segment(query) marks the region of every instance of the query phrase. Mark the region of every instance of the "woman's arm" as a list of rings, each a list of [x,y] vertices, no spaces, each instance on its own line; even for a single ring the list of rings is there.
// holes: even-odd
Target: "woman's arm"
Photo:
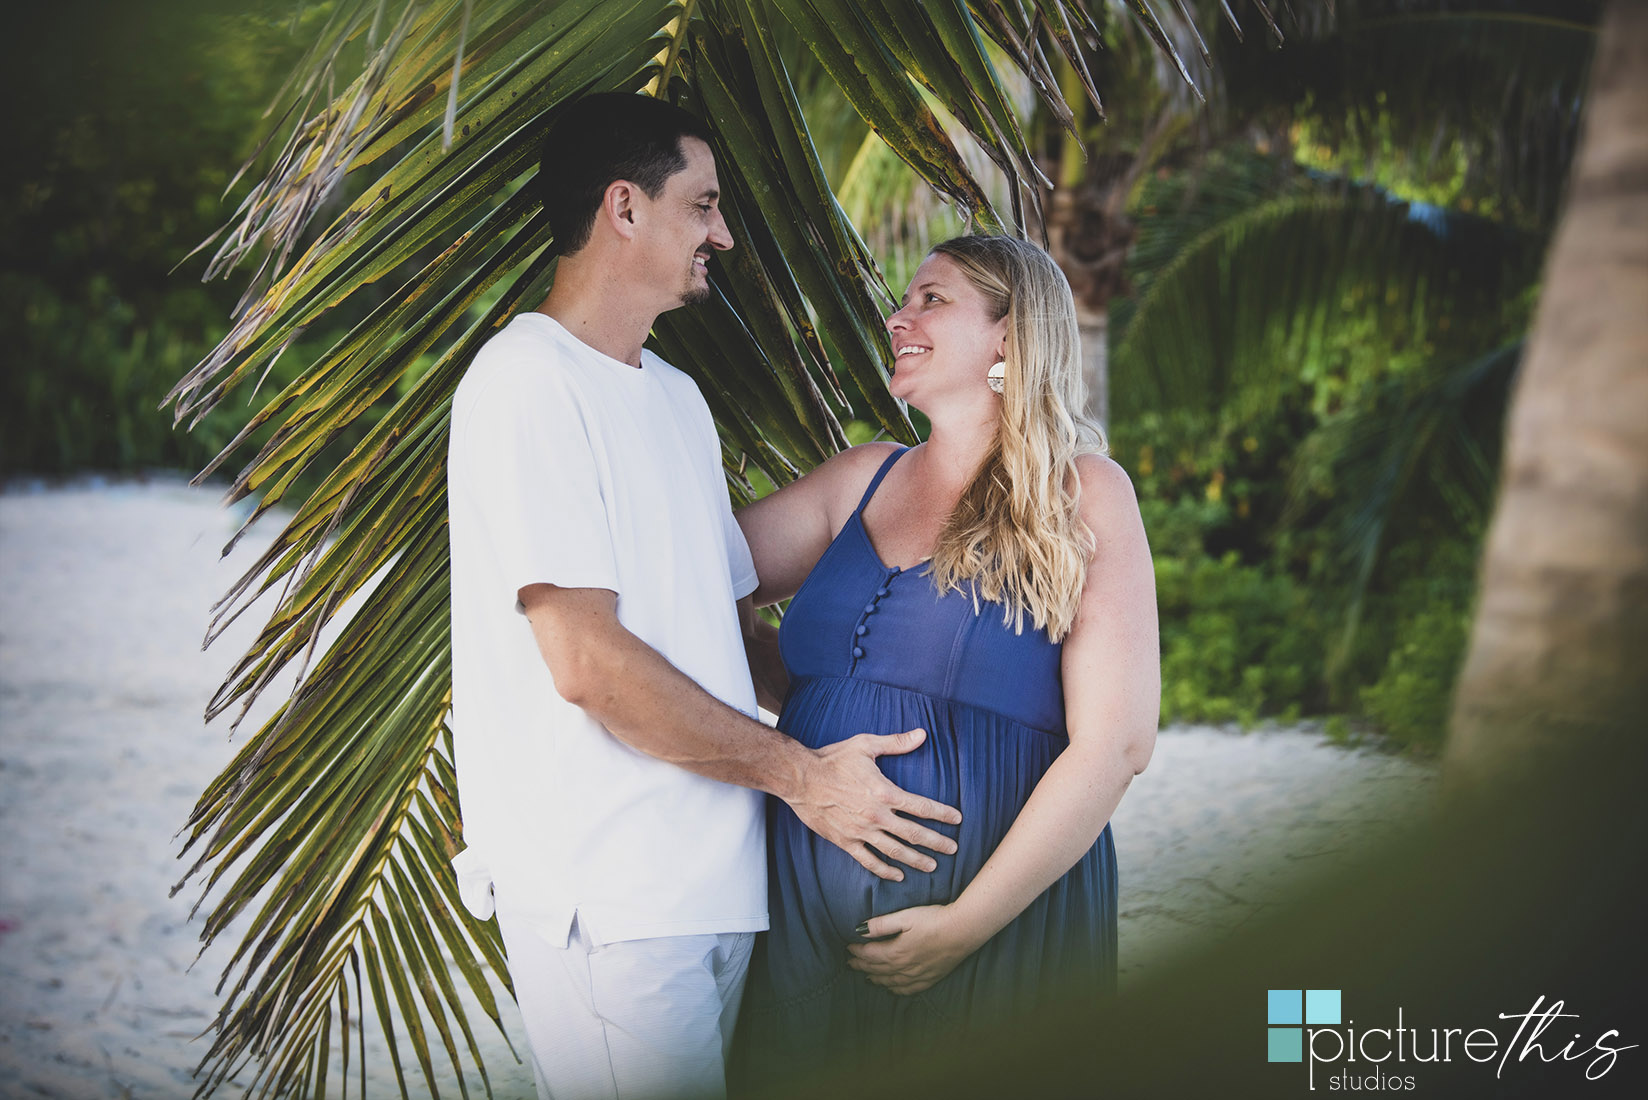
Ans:
[[[736,516],[750,548],[759,580],[753,603],[760,608],[793,596],[847,519],[879,464],[895,445],[871,442],[839,452],[801,478],[740,510]]]
[[[1015,917],[1080,859],[1101,833],[1135,774],[1142,773],[1153,751],[1160,701],[1159,650],[1153,568],[1132,484],[1118,465],[1100,456],[1085,456],[1077,462],[1082,488],[1080,512],[1096,541],[1074,627],[1063,643],[1062,670],[1070,744],[1045,773],[1000,845],[958,898],[947,905],[917,907],[872,918],[860,931],[869,938],[894,938],[849,947],[851,965],[894,993],[913,994],[929,988]]]
[[[788,674],[779,651],[778,632],[753,605],[751,597],[746,596],[736,602],[748,665],[759,705],[774,714],[779,713],[788,688]]]

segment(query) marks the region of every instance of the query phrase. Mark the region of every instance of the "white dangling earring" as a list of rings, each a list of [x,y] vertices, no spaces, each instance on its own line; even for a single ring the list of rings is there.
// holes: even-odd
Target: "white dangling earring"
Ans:
[[[998,361],[990,367],[986,377],[987,383],[991,390],[999,395],[1003,392],[1006,368],[1004,361]]]

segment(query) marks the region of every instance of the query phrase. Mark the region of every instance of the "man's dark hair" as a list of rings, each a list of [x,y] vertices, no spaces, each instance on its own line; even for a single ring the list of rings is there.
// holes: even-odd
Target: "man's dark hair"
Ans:
[[[639,186],[650,198],[657,198],[669,177],[687,167],[680,140],[686,136],[710,142],[707,126],[692,114],[663,101],[634,93],[601,93],[581,98],[567,107],[546,138],[537,181],[559,254],[574,253],[588,242],[596,213],[607,189],[615,180],[626,180]]]

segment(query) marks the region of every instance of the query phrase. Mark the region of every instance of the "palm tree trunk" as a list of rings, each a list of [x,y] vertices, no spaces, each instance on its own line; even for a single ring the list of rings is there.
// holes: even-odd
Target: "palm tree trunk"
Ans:
[[[1108,425],[1108,334],[1109,302],[1115,295],[1129,292],[1123,266],[1137,231],[1130,218],[1116,212],[1126,188],[1107,178],[1055,190],[1049,198],[1046,227],[1048,251],[1070,282],[1077,316],[1084,378],[1087,388],[1086,415],[1101,425]]]
[[[1522,776],[1549,782],[1578,763],[1588,786],[1626,768],[1620,755],[1642,751],[1641,720],[1648,707],[1648,307],[1648,3],[1614,0],[1603,15],[1582,138],[1564,216],[1548,260],[1544,292],[1508,418],[1501,494],[1485,548],[1479,605],[1455,700],[1445,764],[1450,790],[1459,795]]]
[[[1081,344],[1084,377],[1087,384],[1086,414],[1102,426],[1108,426],[1108,310],[1096,310],[1084,308],[1078,303],[1077,315]]]

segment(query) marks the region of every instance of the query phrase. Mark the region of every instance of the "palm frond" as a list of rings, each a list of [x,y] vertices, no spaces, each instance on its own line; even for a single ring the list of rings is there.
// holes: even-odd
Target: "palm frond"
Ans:
[[[274,115],[290,127],[269,167],[222,236],[210,273],[258,265],[228,337],[169,395],[176,419],[196,421],[232,392],[255,383],[300,334],[375,286],[382,301],[262,407],[206,472],[239,461],[230,498],[256,498],[248,524],[285,504],[293,517],[216,610],[211,636],[273,589],[275,610],[209,705],[209,714],[248,709],[282,669],[298,668],[298,686],[203,795],[188,822],[189,880],[200,878],[208,946],[241,917],[250,926],[222,974],[227,996],[200,1072],[205,1095],[252,1062],[258,1095],[325,1093],[336,1055],[348,1080],[352,1028],[364,1090],[367,1001],[386,1036],[403,1096],[414,1061],[432,1092],[439,1067],[474,1062],[491,1093],[462,997],[473,997],[496,1024],[492,977],[508,982],[497,931],[462,908],[449,864],[461,832],[449,732],[450,656],[444,465],[451,393],[479,346],[515,312],[541,301],[554,277],[553,242],[531,185],[539,147],[560,106],[589,91],[650,89],[698,110],[712,130],[728,219],[740,246],[718,263],[710,307],[663,318],[654,342],[700,382],[721,427],[728,477],[741,496],[751,467],[781,484],[841,446],[843,417],[864,414],[898,438],[912,438],[903,409],[885,394],[886,339],[876,299],[879,269],[826,180],[776,26],[801,39],[858,116],[928,183],[983,225],[1022,226],[1041,189],[1001,66],[1023,68],[1054,113],[1070,114],[1035,42],[1045,30],[1068,56],[1100,26],[1082,3],[751,0],[562,0],[558,3],[342,0]],[[938,120],[928,100],[941,105],[1012,183],[1004,216]],[[331,449],[358,423],[373,425],[339,461]],[[302,501],[288,500],[305,473],[320,484]],[[985,49],[985,39],[1020,44],[1003,55]],[[365,56],[352,78],[344,58]]]
[[[1377,189],[1328,181],[1329,191],[1271,199],[1206,229],[1160,271],[1140,300],[1113,359],[1112,386],[1118,416],[1145,409],[1220,408],[1233,401],[1268,403],[1276,388],[1321,350],[1335,323],[1345,317],[1374,315],[1415,342],[1473,318],[1498,315],[1507,299],[1531,284],[1537,273],[1538,238],[1494,223],[1394,201]]]
[[[1449,182],[1461,174],[1467,192],[1501,207],[1496,212],[1527,225],[1550,227],[1574,149],[1601,4],[1590,0],[1338,0],[1334,16],[1293,37],[1287,50],[1273,53],[1253,44],[1229,44],[1217,51],[1239,114],[1251,116],[1275,108],[1311,119],[1310,138],[1369,161],[1404,162],[1412,175]]]
[[[1270,201],[1321,193],[1324,188],[1287,159],[1256,149],[1250,141],[1240,140],[1209,149],[1196,151],[1175,171],[1143,181],[1128,211],[1138,229],[1127,260],[1126,279],[1131,295],[1112,299],[1110,310],[1110,335],[1112,346],[1120,346],[1140,300],[1148,296],[1155,279],[1197,240]]]
[[[1340,637],[1328,664],[1335,667],[1352,651],[1368,589],[1386,550],[1396,540],[1398,528],[1414,525],[1416,518],[1440,516],[1456,531],[1480,530],[1490,510],[1497,481],[1498,459],[1509,392],[1524,348],[1521,336],[1483,355],[1416,376],[1400,375],[1381,380],[1375,393],[1331,419],[1303,442],[1295,464],[1284,523],[1296,524],[1309,512],[1313,525],[1326,525],[1340,551],[1339,569],[1349,578]]]

